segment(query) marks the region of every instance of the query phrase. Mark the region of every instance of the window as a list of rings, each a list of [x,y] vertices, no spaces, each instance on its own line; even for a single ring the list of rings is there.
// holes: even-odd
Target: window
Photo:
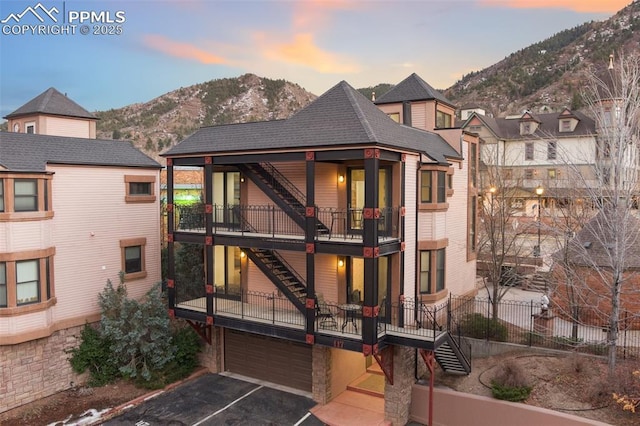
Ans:
[[[524,172],[524,179],[533,179],[534,176],[533,169],[525,169]]]
[[[15,263],[16,271],[16,301],[18,306],[38,302],[40,301],[39,268],[39,260],[28,260],[24,261],[19,261]]]
[[[19,212],[38,211],[38,202],[37,179],[14,179],[14,211]]]
[[[436,291],[440,291],[444,290],[445,284],[445,249],[440,249],[436,251]]]
[[[3,315],[19,315],[26,312],[31,312],[49,307],[55,299],[52,271],[53,267],[51,263],[55,252],[55,247],[41,250],[31,250],[23,252],[0,253],[0,309]]]
[[[25,133],[34,134],[35,132],[35,122],[27,122],[29,123],[25,123]]]
[[[448,186],[453,184],[451,175],[448,175],[449,170],[420,170],[420,202],[424,204],[432,203],[435,204],[443,204],[447,202],[447,194],[453,194],[452,189]],[[443,206],[439,206],[436,208],[445,207]]]
[[[470,183],[473,188],[477,188],[477,163],[478,151],[477,146],[474,142],[469,145],[469,157],[470,179]]]
[[[524,123],[522,126],[522,134],[530,134],[531,132],[531,124],[529,123]]]
[[[507,180],[512,180],[513,178],[513,169],[504,169],[504,179]]]
[[[155,189],[156,176],[126,175],[125,176],[126,193],[125,200],[128,203],[134,203],[153,202],[156,200]]]
[[[571,131],[571,121],[569,120],[561,120],[561,132],[567,132]]]
[[[421,203],[432,203],[432,171],[421,171]]]
[[[132,280],[146,277],[145,260],[145,252],[146,238],[135,238],[120,241],[122,264],[122,271],[124,271],[124,276],[125,280]]]
[[[547,171],[547,175],[548,179],[553,180],[554,180],[557,178],[557,174],[556,169],[548,169]]]
[[[0,307],[7,307],[7,288],[6,267],[6,262],[0,262]]]
[[[446,203],[446,194],[447,190],[446,185],[447,183],[446,172],[442,171],[437,171],[437,203]]]
[[[4,196],[4,179],[0,179],[0,212],[4,212],[5,211]]]
[[[436,127],[439,128],[449,128],[451,127],[452,119],[451,115],[445,113],[441,111],[437,111],[436,114]]]
[[[420,251],[420,293],[425,294],[431,293],[431,276],[430,272],[431,268],[430,266],[431,262],[431,251]]]
[[[420,251],[420,294],[432,294],[444,290],[445,286],[445,248],[441,249]],[[435,264],[435,268],[431,267]]]
[[[392,120],[398,123],[400,122],[400,114],[396,112],[395,113],[391,113],[387,114]]]
[[[533,160],[534,158],[534,147],[533,142],[528,142],[526,143],[525,144],[525,160]]]
[[[482,129],[482,126],[478,125],[472,125],[474,126],[469,126],[469,129],[468,129],[470,133],[480,133]]]
[[[547,145],[547,159],[550,160],[555,160],[557,156],[557,141],[549,141]]]
[[[469,246],[468,250],[471,252],[475,252],[477,243],[476,231],[477,225],[476,221],[477,219],[477,196],[471,196],[469,204],[470,212],[469,238]]]

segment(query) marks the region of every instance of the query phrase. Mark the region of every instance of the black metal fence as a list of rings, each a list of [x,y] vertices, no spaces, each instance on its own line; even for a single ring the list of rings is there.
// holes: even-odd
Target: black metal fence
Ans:
[[[588,318],[583,314],[578,321],[559,311],[555,311],[552,306],[545,310],[539,302],[499,301],[496,308],[497,317],[494,316],[494,306],[489,298],[457,297],[451,296],[450,301],[451,332],[462,336],[493,341],[587,353],[598,355],[607,355],[610,332],[606,327],[594,326],[599,318]],[[625,358],[640,357],[640,329],[635,330],[626,326],[632,323],[625,320],[630,314],[622,313],[621,323],[616,344],[619,355]]]

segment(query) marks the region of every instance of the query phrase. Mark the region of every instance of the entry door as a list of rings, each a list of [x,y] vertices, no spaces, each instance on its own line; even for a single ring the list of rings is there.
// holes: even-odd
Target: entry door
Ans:
[[[365,172],[363,168],[350,168],[348,172],[348,187],[349,191],[348,196],[348,205],[347,224],[350,231],[355,233],[362,232],[363,228],[363,212],[365,200]],[[384,215],[391,200],[390,169],[386,168],[379,168],[378,206],[382,215]],[[381,221],[382,224],[387,221]],[[384,228],[379,230],[384,231]]]
[[[213,221],[215,226],[219,227],[222,226],[228,227],[239,224],[239,212],[237,208],[240,204],[240,173],[233,171],[228,171],[224,172],[213,172],[213,192],[212,197],[215,208]]]

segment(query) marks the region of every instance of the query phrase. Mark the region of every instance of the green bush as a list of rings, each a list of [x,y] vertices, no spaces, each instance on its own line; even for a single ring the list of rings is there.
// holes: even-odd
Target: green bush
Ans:
[[[502,342],[507,341],[508,333],[507,327],[496,319],[486,317],[479,313],[473,313],[465,316],[460,323],[461,332],[464,336],[481,339],[488,339]]]
[[[530,395],[532,388],[529,384],[524,371],[515,361],[510,360],[498,366],[498,371],[491,382],[491,387],[494,398],[514,402],[526,400]]]
[[[504,386],[494,382],[492,382],[492,387],[491,387],[493,398],[514,402],[518,402],[526,400],[529,396],[533,388],[527,386],[521,387],[514,387]]]
[[[70,364],[75,372],[82,373],[88,370],[90,374],[89,386],[101,386],[122,377],[133,379],[137,385],[147,388],[159,388],[189,375],[197,366],[197,356],[201,346],[199,336],[190,328],[170,321],[158,284],[150,290],[141,302],[128,298],[122,275],[120,283],[115,289],[109,280],[99,298],[99,303],[102,313],[102,319],[97,329],[88,325],[82,330],[80,346],[71,350]]]
[[[111,342],[102,336],[99,331],[87,323],[83,329],[80,336],[81,344],[77,347],[70,350],[71,356],[69,360],[72,367],[73,371],[80,374],[88,370],[89,374],[88,386],[98,387],[112,382],[120,377],[119,369],[111,350]]]

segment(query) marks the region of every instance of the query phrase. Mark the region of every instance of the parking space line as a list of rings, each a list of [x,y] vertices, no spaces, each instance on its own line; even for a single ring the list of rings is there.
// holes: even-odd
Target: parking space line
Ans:
[[[311,414],[311,412],[306,412],[308,413],[299,420],[299,421],[294,424],[294,426],[298,426],[302,424]]]
[[[256,388],[255,388],[244,395],[238,398],[222,408],[208,416],[193,424],[192,426],[198,426],[220,413],[224,411],[233,405],[260,389],[264,387],[262,385]]]

